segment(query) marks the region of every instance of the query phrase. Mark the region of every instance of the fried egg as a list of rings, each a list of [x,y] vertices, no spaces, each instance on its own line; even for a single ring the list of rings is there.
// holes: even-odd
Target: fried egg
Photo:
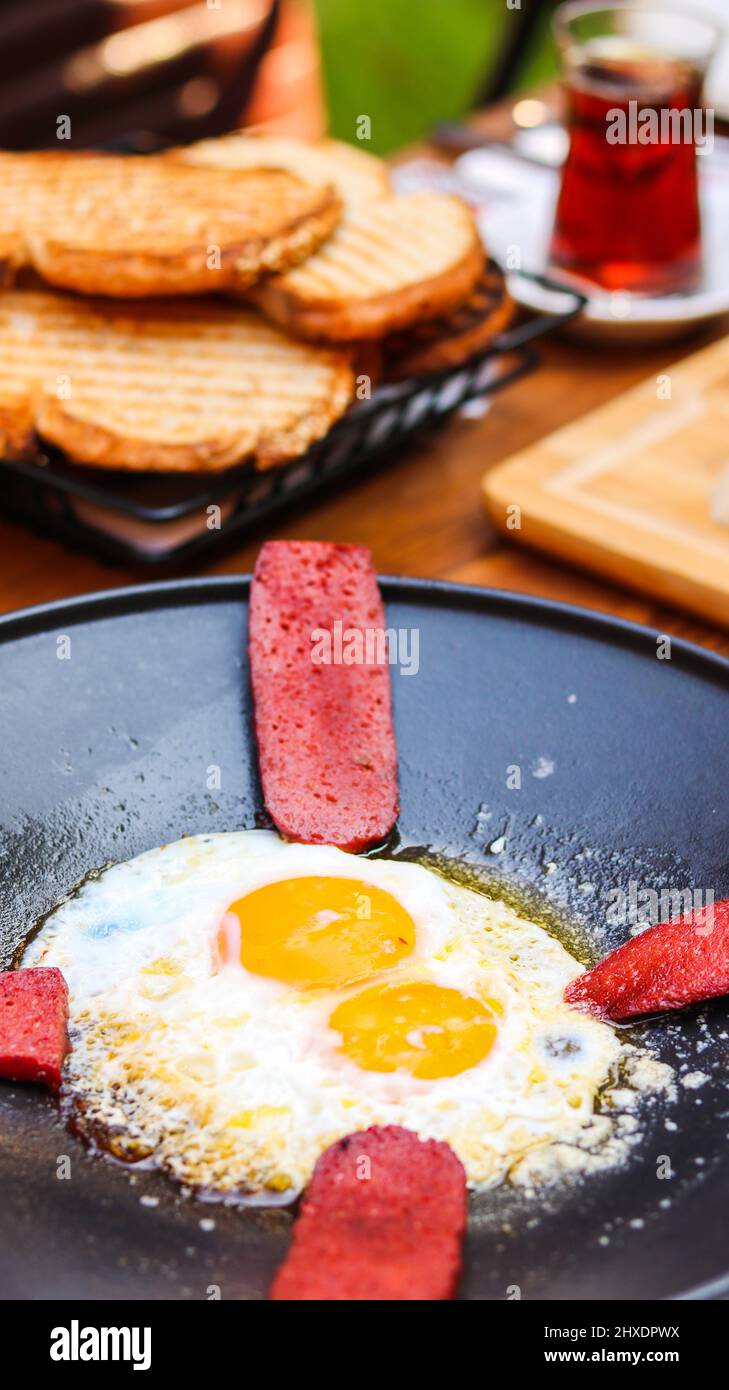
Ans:
[[[359,858],[333,848],[286,843],[266,830],[189,837],[93,875],[49,916],[24,953],[22,965],[57,965],[69,983],[71,1050],[64,1073],[64,1099],[84,1133],[124,1160],[148,1159],[188,1186],[213,1195],[259,1194],[262,1200],[292,1197],[306,1184],[318,1155],[336,1138],[373,1124],[397,1124],[452,1144],[475,1188],[493,1185],[534,1148],[576,1138],[592,1118],[596,1094],[619,1056],[620,1044],[611,1027],[571,1010],[563,1001],[564,986],[583,968],[551,934],[503,904],[414,862]]]

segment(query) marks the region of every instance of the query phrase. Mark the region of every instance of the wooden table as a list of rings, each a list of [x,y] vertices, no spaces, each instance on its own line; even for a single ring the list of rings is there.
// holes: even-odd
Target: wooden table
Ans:
[[[419,442],[374,475],[309,508],[300,517],[265,532],[270,538],[309,538],[363,543],[372,549],[379,572],[448,579],[547,596],[622,616],[707,645],[729,656],[729,633],[504,542],[487,520],[482,507],[479,484],[485,469],[602,403],[727,330],[725,325],[655,349],[642,346],[630,351],[554,338],[540,344],[542,363],[538,371],[497,395],[483,420],[453,419],[441,433]],[[19,524],[0,522],[0,612],[59,598],[139,582],[149,575],[107,566],[90,557],[69,552],[53,541],[30,533]],[[213,563],[196,568],[196,574],[219,574],[251,570],[262,535]],[[490,133],[505,133],[504,109],[478,118]]]

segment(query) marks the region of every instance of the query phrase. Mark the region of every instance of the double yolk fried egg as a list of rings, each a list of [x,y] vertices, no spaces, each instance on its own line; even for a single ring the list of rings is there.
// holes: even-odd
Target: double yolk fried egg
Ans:
[[[535,1148],[576,1138],[592,1116],[596,1093],[619,1055],[620,1045],[610,1027],[572,1011],[563,1001],[563,988],[582,968],[556,939],[506,906],[415,863],[354,857],[333,848],[283,843],[273,832],[253,831],[191,837],[111,867],[92,879],[51,914],[24,954],[23,964],[60,967],[69,985],[71,1052],[65,1068],[64,1095],[84,1133],[126,1161],[152,1160],[184,1184],[211,1194],[259,1195],[263,1201],[292,1196],[306,1184],[319,1153],[338,1137],[373,1124],[398,1124],[451,1144],[475,1187],[489,1186]]]

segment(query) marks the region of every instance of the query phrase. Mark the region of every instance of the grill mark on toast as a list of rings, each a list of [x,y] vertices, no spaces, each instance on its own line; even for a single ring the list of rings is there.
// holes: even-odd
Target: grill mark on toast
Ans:
[[[150,307],[118,315],[112,306],[32,292],[0,293],[0,347],[4,368],[0,392],[0,438],[6,451],[20,453],[33,448],[35,429],[78,461],[104,466],[165,470],[227,467],[252,454],[261,467],[298,455],[342,414],[353,396],[354,375],[348,351],[313,348],[290,341],[248,309],[198,304],[189,316],[184,305]],[[152,442],[159,448],[157,458],[146,446]]]

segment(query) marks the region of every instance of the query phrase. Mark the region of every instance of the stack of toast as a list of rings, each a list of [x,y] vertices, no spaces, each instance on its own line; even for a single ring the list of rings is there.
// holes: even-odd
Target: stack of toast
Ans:
[[[34,456],[48,442],[61,448],[72,462],[92,467],[162,472],[222,470],[247,461],[265,469],[299,456],[328,431],[354,401],[364,362],[370,374],[393,380],[456,365],[486,348],[511,315],[501,278],[487,269],[474,218],[460,200],[436,192],[397,196],[382,160],[331,139],[315,144],[239,133],[166,154],[138,157],[69,153],[0,153],[0,350],[5,364],[0,389],[0,451],[6,457]]]

